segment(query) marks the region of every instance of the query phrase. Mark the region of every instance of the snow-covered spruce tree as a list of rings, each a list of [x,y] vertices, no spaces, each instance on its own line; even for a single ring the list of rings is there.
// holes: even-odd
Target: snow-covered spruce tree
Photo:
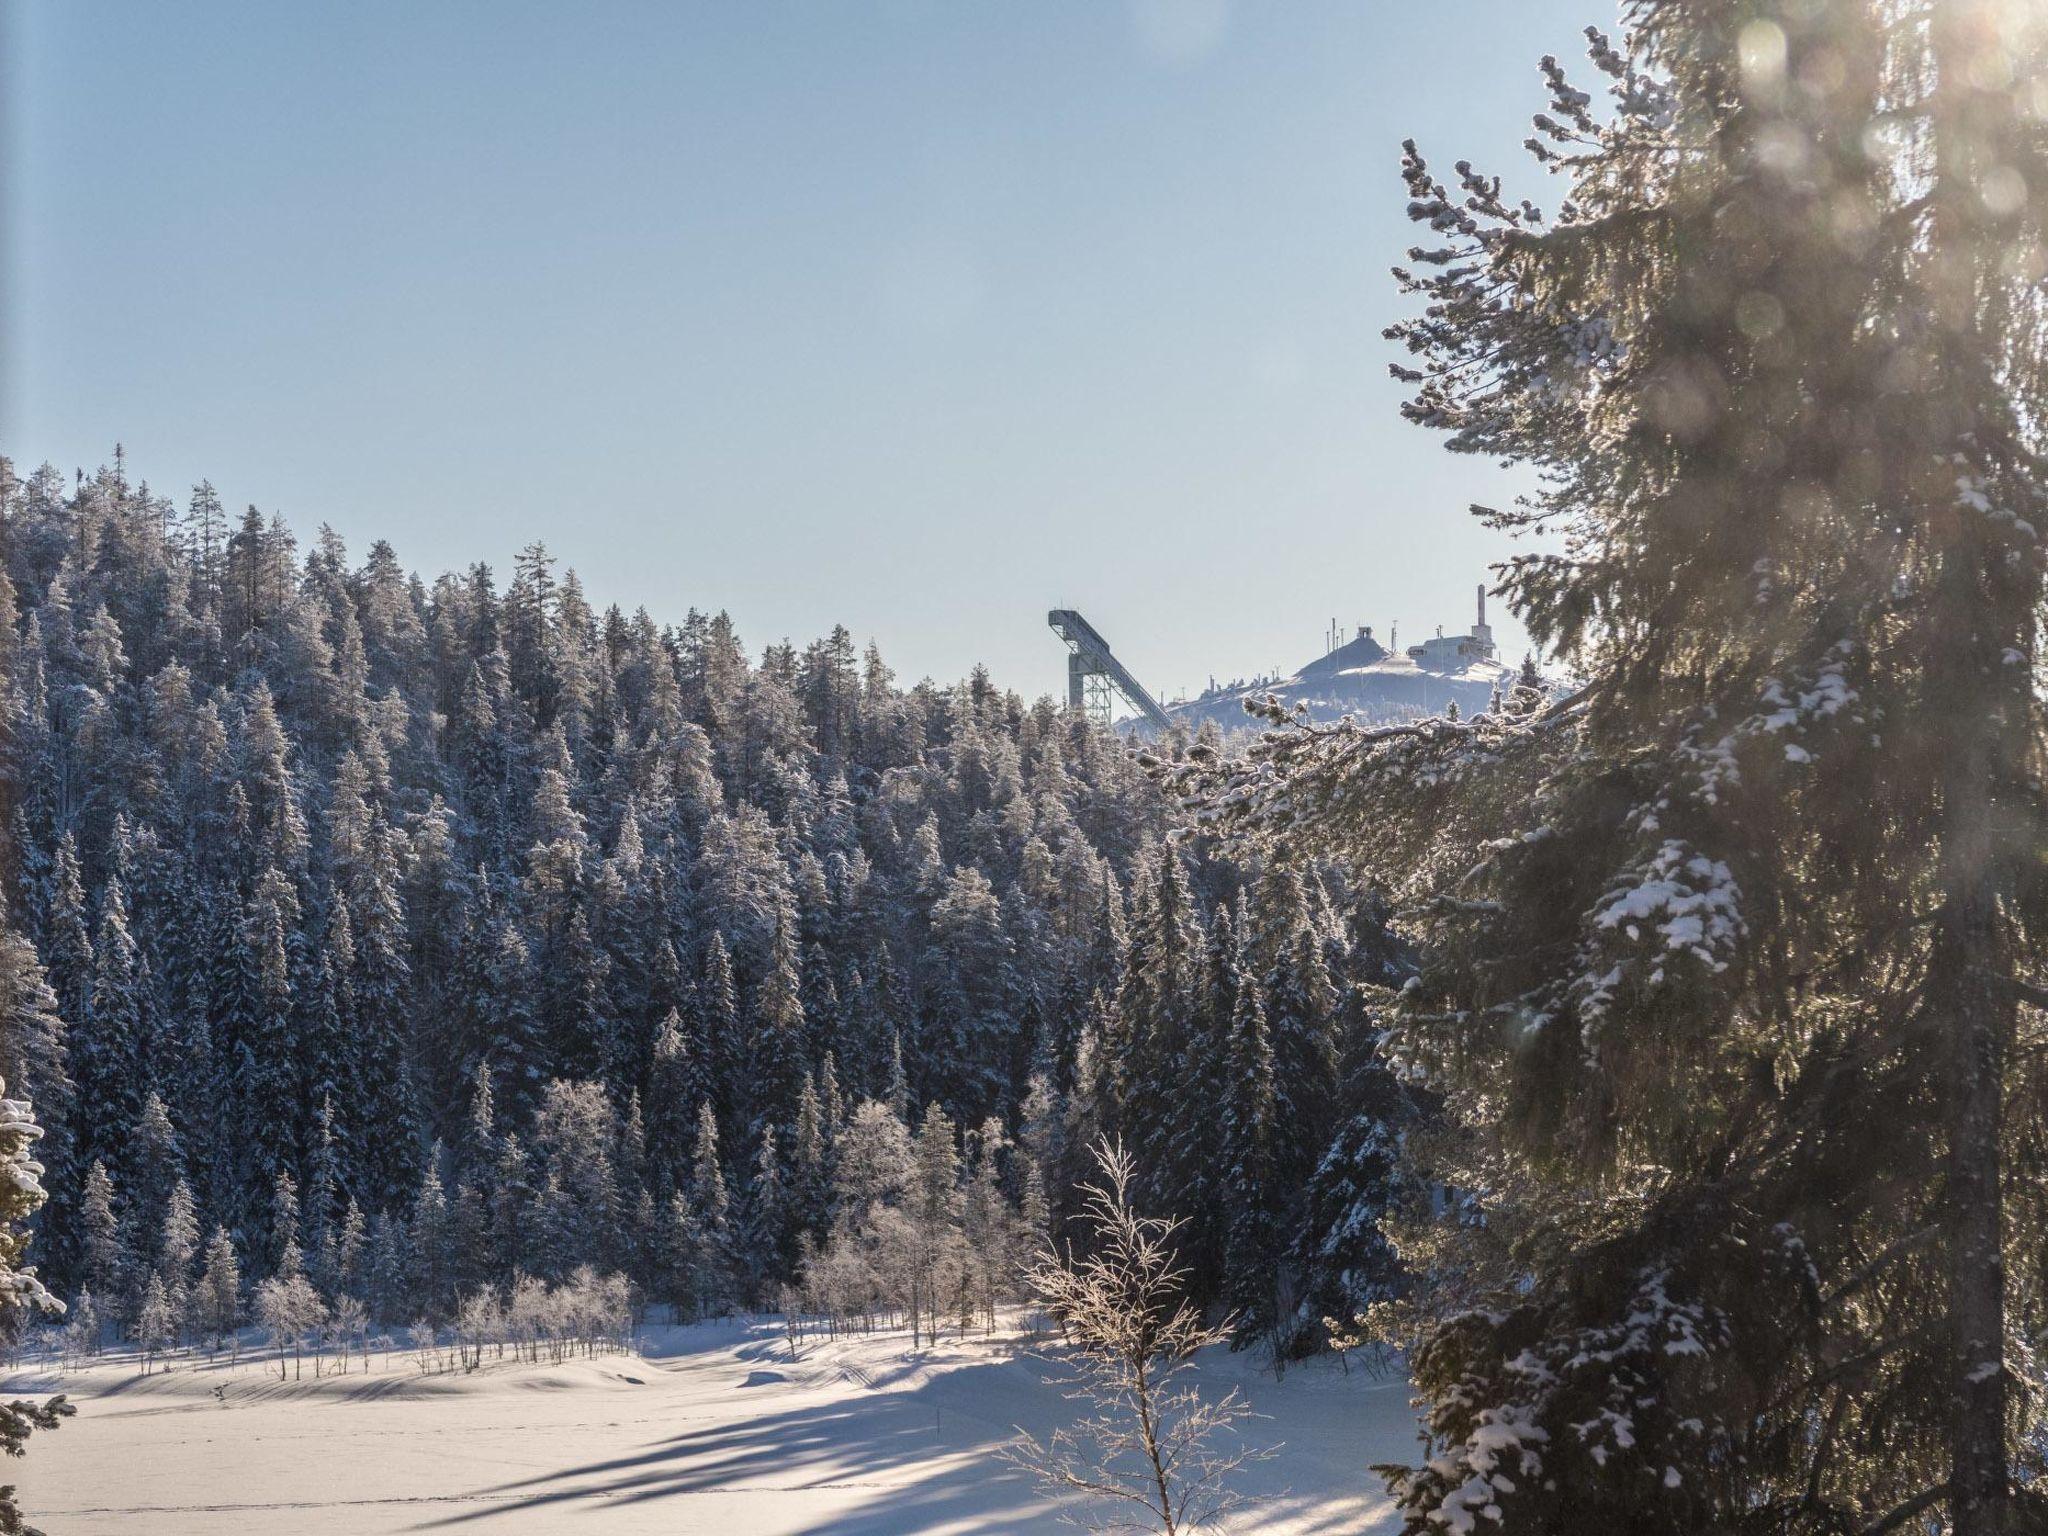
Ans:
[[[1233,1093],[1242,1083],[1233,1046],[1233,1018],[1241,992],[1257,990],[1241,976],[1239,947],[1230,910],[1219,907],[1203,941],[1202,967],[1187,1009],[1188,1035],[1179,1061],[1172,1064],[1168,1090],[1160,1096],[1161,1124],[1143,1129],[1158,1163],[1150,1179],[1154,1188],[1171,1194],[1172,1210],[1185,1221],[1180,1239],[1191,1295],[1204,1303],[1222,1294],[1234,1208],[1231,1195],[1233,1149],[1225,1143]],[[1268,1069],[1263,1085],[1270,1096],[1273,1077]]]
[[[936,1340],[947,1281],[958,1260],[958,1229],[962,1198],[959,1188],[960,1163],[955,1126],[936,1100],[929,1105],[912,1144],[913,1175],[904,1202],[909,1225],[907,1260],[910,1270],[908,1298],[915,1348]]]
[[[1020,1254],[1018,1212],[1012,1206],[1003,1188],[1003,1161],[1011,1146],[1000,1118],[992,1117],[967,1138],[970,1150],[960,1217],[965,1270],[962,1292],[962,1324],[965,1329],[971,1309],[990,1333],[995,1329],[997,1304],[1012,1297]]]
[[[689,1256],[691,1281],[698,1316],[723,1315],[732,1304],[734,1258],[730,1200],[719,1151],[717,1120],[709,1100],[700,1104],[688,1192],[694,1250]]]
[[[831,1179],[831,1141],[837,1130],[836,1120],[829,1120],[812,1077],[807,1073],[799,1098],[798,1111],[790,1148],[791,1164],[787,1180],[793,1233],[819,1236],[829,1227]]]
[[[34,1106],[45,1133],[38,1146],[38,1160],[45,1164],[44,1187],[70,1191],[77,1180],[71,1166],[72,1139],[67,1130],[76,1100],[68,1066],[65,1024],[56,1011],[56,1000],[32,945],[12,926],[5,903],[0,901],[0,1077],[15,1085]],[[53,1221],[47,1209],[38,1215],[48,1247],[62,1247],[72,1224]]]
[[[793,1246],[790,1201],[774,1125],[763,1124],[745,1197],[741,1239],[743,1263],[750,1293],[757,1304],[766,1306],[790,1271]]]
[[[96,1159],[87,1172],[79,1209],[80,1273],[84,1283],[104,1298],[110,1309],[117,1314],[132,1273],[132,1256],[113,1181],[103,1162]]]
[[[701,1060],[691,1053],[678,1010],[671,1010],[663,1021],[653,1043],[648,1074],[646,1141],[650,1189],[663,1201],[682,1186],[687,1172],[695,1104],[706,1102],[708,1087]]]
[[[195,1319],[207,1335],[210,1349],[233,1334],[240,1320],[241,1280],[239,1260],[232,1240],[224,1227],[216,1227],[206,1249],[204,1267],[194,1295]]]
[[[534,1143],[547,1183],[560,1189],[566,1203],[561,1209],[559,1271],[548,1278],[561,1278],[581,1262],[613,1263],[619,1245],[620,1185],[610,1150],[615,1138],[612,1109],[599,1083],[555,1080],[547,1085],[533,1125]]]
[[[157,1241],[155,1273],[162,1277],[168,1293],[182,1320],[191,1296],[192,1266],[199,1252],[200,1233],[191,1187],[180,1178],[166,1200]]]
[[[1310,905],[1308,886],[1299,870],[1284,862],[1269,863],[1251,892],[1246,907],[1243,966],[1260,985],[1275,1066],[1275,1177],[1283,1187],[1298,1188],[1314,1168],[1332,1133],[1336,1099],[1336,995]]]
[[[1258,985],[1249,978],[1239,978],[1227,1042],[1227,1075],[1222,1096],[1212,1110],[1220,1118],[1221,1166],[1218,1194],[1224,1218],[1223,1296],[1237,1323],[1234,1346],[1270,1332],[1280,1323],[1274,1298],[1280,1266],[1279,1217],[1284,1197],[1273,1176],[1276,1139],[1273,1053]]]
[[[171,1189],[184,1175],[183,1149],[162,1097],[151,1090],[124,1149],[122,1185],[135,1211],[151,1220],[163,1210]]]
[[[147,1024],[143,1000],[146,987],[137,950],[129,931],[126,903],[118,879],[108,879],[93,952],[90,990],[85,1009],[72,1035],[79,1096],[97,1110],[96,1118],[108,1130],[132,1130],[140,1116],[143,1100],[138,1079]],[[112,1158],[119,1141],[109,1135],[102,1143],[101,1155]]]
[[[439,1171],[439,1155],[429,1158],[413,1205],[406,1243],[410,1295],[415,1306],[430,1318],[440,1318],[452,1311],[453,1277],[452,1228],[445,1189]],[[280,1264],[279,1274],[294,1273]]]
[[[141,1360],[142,1374],[148,1375],[157,1356],[170,1348],[176,1341],[177,1312],[160,1274],[153,1271],[147,1277],[131,1330]]]
[[[755,1128],[788,1126],[793,1121],[802,1073],[804,1017],[794,943],[789,923],[778,921],[774,930],[769,971],[754,994],[751,1024],[753,1043],[746,1099]]]
[[[360,864],[351,871],[349,897],[354,939],[354,969],[347,991],[354,1004],[356,1050],[354,1079],[363,1091],[360,1102],[342,1105],[341,1124],[362,1142],[347,1149],[353,1153],[351,1172],[368,1182],[367,1193],[379,1204],[392,1204],[409,1192],[419,1176],[417,1140],[401,1134],[363,1135],[365,1128],[413,1124],[417,1113],[408,1066],[407,1024],[416,996],[404,945],[404,911],[397,889],[398,874],[394,832],[378,818],[369,825]]]
[[[703,981],[699,993],[705,1075],[712,1088],[711,1104],[723,1123],[731,1123],[738,1114],[740,1080],[747,1046],[742,1034],[736,983],[727,946],[721,932],[714,928],[707,942],[703,962]]]
[[[1443,1094],[1452,1129],[1431,1139],[1437,1176],[1469,1194],[1468,1219],[1431,1234],[1408,1331],[1433,1452],[1393,1478],[1411,1531],[1899,1531],[1999,1536],[2043,1525],[2039,1369],[2048,1240],[2042,991],[2029,973],[2048,926],[2037,651],[2043,585],[2041,244],[2042,130],[2023,90],[2042,62],[2034,12],[1948,0],[1919,11],[1864,0],[1633,0],[1621,44],[1590,34],[1601,105],[1546,61],[1553,102],[1531,147],[1568,187],[1554,223],[1464,165],[1447,185],[1410,149],[1410,211],[1432,234],[1401,279],[1423,310],[1393,332],[1413,352],[1411,417],[1464,450],[1537,467],[1541,490],[1491,522],[1551,541],[1507,566],[1502,587],[1536,639],[1586,680],[1540,709],[1375,729],[1282,729],[1241,765],[1194,764],[1182,777],[1218,823],[1349,851],[1402,898],[1422,967],[1391,1011],[1390,1058]]]
[[[1129,1130],[1142,1185],[1154,1204],[1169,1209],[1177,1198],[1168,1147],[1163,1143],[1179,1119],[1176,1108],[1189,1065],[1189,1051],[1203,996],[1201,972],[1205,941],[1180,858],[1169,849],[1159,857],[1156,880],[1141,893],[1114,1017],[1119,1035],[1099,1042],[1105,1056],[1106,1080],[1117,1124]]]
[[[29,1101],[5,1097],[5,1084],[0,1082],[0,1308],[61,1314],[63,1306],[46,1290],[33,1267],[22,1262],[30,1238],[23,1225],[45,1198],[40,1179],[43,1170],[32,1154],[41,1133]],[[61,1394],[40,1403],[19,1399],[0,1403],[0,1451],[15,1458],[25,1454],[26,1441],[35,1429],[52,1430],[74,1410]],[[0,1486],[0,1533],[20,1532],[27,1536],[41,1535],[22,1521],[11,1485]]]

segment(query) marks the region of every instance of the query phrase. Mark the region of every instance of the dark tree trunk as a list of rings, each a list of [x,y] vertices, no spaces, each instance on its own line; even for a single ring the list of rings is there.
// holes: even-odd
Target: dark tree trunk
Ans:
[[[1949,1435],[1951,1452],[1950,1504],[1954,1536],[2007,1536],[2011,1501],[2006,1434],[2008,1384],[2003,1363],[2006,1330],[2003,1252],[2002,1095],[2014,1007],[1995,982],[2001,950],[1998,917],[1987,880],[1980,875],[1970,888],[1954,890],[1938,941],[1936,984],[1945,995],[1943,1045],[1950,1054],[1948,1179],[1944,1203],[1951,1314]]]
[[[1946,1053],[1948,1163],[1943,1215],[1949,1287],[1949,1507],[1951,1536],[2014,1536],[2014,1492],[2007,1438],[2009,1384],[2002,1359],[2007,1331],[2004,1257],[2003,1098],[2017,1008],[2010,915],[2002,909],[2012,855],[1998,823],[2000,789],[2022,780],[2032,702],[2010,684],[2009,655],[2028,646],[2034,586],[2009,580],[2003,555],[1967,517],[1955,525],[1939,571],[1939,617],[1947,629],[1934,667],[1928,720],[1948,754],[1940,788],[1942,906],[1929,975],[1936,1048]],[[1998,34],[1968,5],[1935,9],[1934,179],[1930,296],[1937,353],[1936,392],[1926,401],[1936,446],[1973,447],[1979,419],[2001,397],[1980,312],[1987,266],[2000,247],[1976,189],[2010,123],[2011,92],[1988,87],[1982,65]]]

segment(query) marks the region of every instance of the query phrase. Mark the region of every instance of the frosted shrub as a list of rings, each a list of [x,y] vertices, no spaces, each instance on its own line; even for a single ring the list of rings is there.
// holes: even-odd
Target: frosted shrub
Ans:
[[[367,1343],[368,1315],[363,1303],[355,1297],[343,1294],[334,1301],[327,1326],[327,1336],[339,1355],[342,1370],[346,1371],[349,1346],[354,1343],[367,1369]]]
[[[505,1330],[505,1315],[495,1294],[488,1290],[481,1290],[463,1299],[459,1307],[455,1326],[458,1360],[463,1371],[474,1371],[481,1366],[484,1351],[487,1346],[502,1342]]]
[[[416,1362],[422,1374],[427,1374],[435,1363],[436,1345],[436,1333],[432,1325],[424,1320],[413,1322],[408,1331],[408,1341],[414,1352]]]
[[[281,1380],[284,1376],[284,1358],[287,1345],[292,1351],[294,1380],[301,1370],[304,1345],[309,1337],[318,1340],[318,1330],[324,1325],[327,1315],[326,1304],[303,1275],[294,1274],[284,1278],[273,1277],[261,1283],[255,1292],[257,1319],[278,1352]],[[318,1372],[318,1357],[316,1353],[316,1376]]]
[[[96,1357],[100,1350],[102,1325],[93,1292],[87,1288],[80,1291],[71,1304],[69,1317],[63,1332],[63,1348],[67,1364]]]
[[[1079,1520],[1098,1529],[1160,1531],[1168,1536],[1217,1526],[1242,1502],[1230,1484],[1237,1470],[1272,1453],[1242,1445],[1237,1434],[1250,1409],[1235,1389],[1211,1401],[1183,1377],[1196,1350],[1230,1337],[1230,1323],[1209,1326],[1185,1294],[1186,1270],[1175,1258],[1180,1221],[1140,1216],[1129,1202],[1134,1163],[1120,1145],[1104,1141],[1095,1150],[1102,1182],[1084,1187],[1085,1203],[1077,1219],[1092,1230],[1092,1250],[1084,1257],[1048,1244],[1025,1278],[1074,1347],[1068,1397],[1084,1406],[1081,1422],[1042,1441],[1023,1439],[1003,1453],[1060,1500],[1079,1498],[1086,1511]]]

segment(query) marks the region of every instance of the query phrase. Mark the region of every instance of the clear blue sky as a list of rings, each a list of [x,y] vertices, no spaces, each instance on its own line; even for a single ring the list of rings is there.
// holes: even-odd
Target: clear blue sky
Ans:
[[[281,510],[304,536],[330,521],[358,555],[379,535],[427,574],[545,540],[596,599],[678,620],[689,606],[730,609],[750,647],[846,624],[908,676],[958,677],[977,659],[1029,695],[1065,686],[1048,606],[1079,606],[1160,692],[1310,658],[1330,616],[1423,634],[1468,619],[1473,586],[1507,547],[1462,512],[1514,484],[1399,420],[1381,329],[1401,308],[1385,270],[1413,240],[1395,167],[1401,138],[1517,176],[1542,52],[1582,58],[1581,26],[1612,21],[1613,0],[1470,0],[966,4],[957,0],[673,5],[1,3],[6,21],[5,294],[0,449],[21,462],[93,467],[122,439],[135,469],[179,498],[206,475],[230,503]]]

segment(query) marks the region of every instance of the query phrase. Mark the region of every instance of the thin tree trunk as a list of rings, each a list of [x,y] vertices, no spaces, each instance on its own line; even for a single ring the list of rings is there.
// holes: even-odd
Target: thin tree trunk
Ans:
[[[1956,892],[1956,909],[1944,921],[1943,945],[1953,957],[1946,967],[1952,1026],[1946,1043],[1952,1054],[1948,1180],[1944,1203],[1951,1314],[1950,1392],[1951,1512],[1954,1536],[2005,1536],[2011,1509],[2006,1438],[2008,1383],[2002,1359],[2006,1334],[2003,1234],[2002,1104],[2006,1056],[2012,1028],[2012,1005],[1998,995],[1988,973],[2001,948],[1992,900],[1980,881],[1975,889]]]
[[[1136,1398],[1139,1414],[1142,1440],[1154,1482],[1165,1536],[1177,1536],[1170,1485],[1157,1437],[1157,1430],[1152,1413],[1151,1390],[1147,1360],[1141,1356],[1136,1362]]]
[[[2030,726],[2029,702],[2002,685],[2007,649],[2025,644],[2031,592],[2018,600],[2000,573],[2001,556],[1966,514],[1951,533],[1938,576],[1943,617],[1953,626],[1932,679],[1952,734],[1940,810],[1943,903],[1928,977],[1940,1048],[1947,1054],[1947,1175],[1943,1223],[1949,1286],[1949,1507],[1951,1536],[2012,1536],[2013,1501],[2007,1438],[2009,1384],[2003,1363],[2007,1319],[2004,1263],[2003,1094],[2017,1008],[2009,987],[2015,962],[2001,902],[2003,854],[1996,816],[1998,790],[2025,754],[2009,738]],[[1978,189],[2013,110],[2010,87],[1998,85],[1979,68],[1999,40],[1988,8],[1950,2],[1932,13],[1934,171],[1930,280],[1938,363],[1926,409],[1954,414],[1935,434],[1967,448],[1984,412],[2001,398],[1978,310],[1987,263],[1997,259],[1996,240]]]
[[[2007,701],[1998,697],[1999,652],[2009,638],[1984,579],[1991,552],[1963,533],[1945,555],[1941,577],[1945,612],[1965,626],[1932,678],[1947,718],[1928,721],[1929,728],[1947,727],[1950,757],[1940,788],[1942,903],[1929,962],[1928,987],[1945,1119],[1947,1161],[1941,1220],[1948,1285],[1948,1423],[1951,1536],[2008,1536],[2011,1486],[2007,1441],[2008,1381],[2002,1364],[2005,1341],[2003,1098],[2017,1008],[2008,984],[2015,960],[2000,900],[2002,856],[1994,818]]]

